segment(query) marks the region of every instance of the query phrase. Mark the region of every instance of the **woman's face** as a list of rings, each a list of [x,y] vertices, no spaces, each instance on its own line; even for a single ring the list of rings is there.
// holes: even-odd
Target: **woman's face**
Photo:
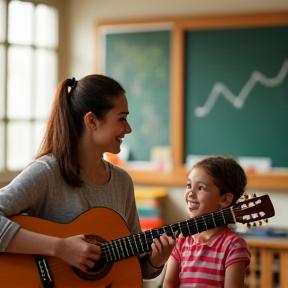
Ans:
[[[115,154],[120,153],[120,146],[124,139],[125,135],[132,132],[132,130],[127,120],[127,117],[129,113],[128,106],[128,102],[123,92],[121,95],[114,99],[114,107],[106,115],[105,119],[97,121],[98,122],[97,129],[97,134],[95,135],[97,143],[103,150],[103,152],[109,152]]]
[[[217,211],[221,209],[221,203],[224,195],[221,196],[219,188],[214,184],[213,177],[209,175],[203,167],[199,166],[192,169],[188,177],[187,184],[185,192],[185,198],[191,217],[196,217],[201,216],[205,214],[210,213]]]

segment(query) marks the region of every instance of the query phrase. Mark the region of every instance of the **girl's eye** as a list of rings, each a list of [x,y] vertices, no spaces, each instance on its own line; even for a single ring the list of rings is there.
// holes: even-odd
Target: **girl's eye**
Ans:
[[[187,183],[187,188],[191,188],[191,184],[189,183]]]
[[[199,186],[199,190],[204,190],[206,188],[203,186]]]

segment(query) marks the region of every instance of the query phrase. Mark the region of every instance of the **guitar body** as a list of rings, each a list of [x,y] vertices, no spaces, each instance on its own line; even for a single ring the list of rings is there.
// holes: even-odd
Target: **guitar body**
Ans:
[[[90,272],[83,274],[80,270],[76,271],[69,265],[65,262],[55,257],[45,257],[48,263],[49,269],[54,283],[53,288],[86,288],[90,287],[105,288],[133,288],[142,287],[142,275],[138,256],[133,256],[119,261],[108,263],[99,261],[100,264]],[[91,235],[90,243],[99,244],[104,241],[110,241],[122,237],[130,236],[130,233],[125,222],[119,214],[112,210],[107,208],[94,208],[85,212],[71,222],[66,224],[61,224],[29,216],[14,216],[10,220],[17,222],[24,228],[39,233],[64,238],[80,234]],[[0,253],[0,288],[37,288],[41,287],[41,281],[35,259],[34,255],[30,255],[9,253]]]

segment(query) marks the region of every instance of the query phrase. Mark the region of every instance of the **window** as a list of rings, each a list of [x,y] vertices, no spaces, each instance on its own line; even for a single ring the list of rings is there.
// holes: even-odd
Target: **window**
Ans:
[[[20,171],[28,164],[36,153],[44,132],[47,118],[53,99],[54,92],[58,81],[58,9],[45,3],[45,1],[36,1],[0,0],[0,176],[11,171]]]

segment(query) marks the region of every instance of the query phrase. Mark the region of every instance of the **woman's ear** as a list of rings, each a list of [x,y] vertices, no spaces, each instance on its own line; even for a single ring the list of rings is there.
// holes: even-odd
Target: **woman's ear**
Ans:
[[[221,196],[221,200],[220,203],[221,209],[224,208],[231,206],[231,204],[233,201],[234,195],[230,192],[226,194]]]
[[[94,115],[91,111],[87,113],[84,117],[84,123],[86,127],[92,130],[97,130],[97,119],[95,115]]]

